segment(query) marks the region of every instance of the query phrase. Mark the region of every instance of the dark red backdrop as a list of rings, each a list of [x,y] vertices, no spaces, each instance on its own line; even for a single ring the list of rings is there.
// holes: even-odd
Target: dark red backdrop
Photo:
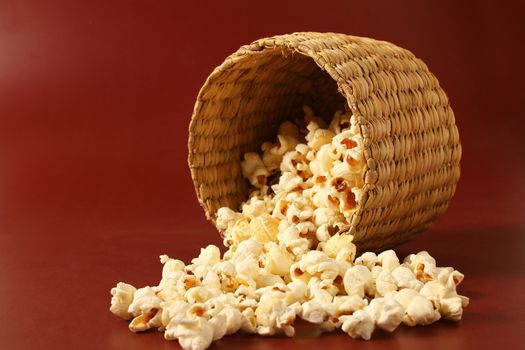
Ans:
[[[220,243],[214,228],[206,222],[195,197],[187,166],[187,127],[197,92],[211,70],[238,47],[261,37],[296,31],[333,31],[388,40],[411,50],[429,65],[450,97],[463,143],[463,175],[455,198],[447,214],[421,239],[400,248],[401,253],[427,248],[445,264],[454,265],[468,275],[462,290],[473,299],[460,326],[442,322],[429,328],[402,329],[393,336],[379,334],[378,340],[364,344],[339,334],[310,339],[305,334],[297,340],[230,337],[216,344],[217,348],[248,347],[259,349],[274,347],[363,347],[386,346],[411,348],[436,347],[462,348],[513,344],[525,329],[523,292],[525,288],[525,117],[523,1],[359,2],[355,1],[285,2],[270,0],[251,5],[246,1],[225,2],[133,1],[12,1],[0,1],[0,311],[0,349],[110,348],[115,349],[176,348],[177,344],[164,342],[159,334],[134,335],[107,311],[110,287],[120,279],[140,286],[158,282],[160,269],[156,255],[165,253],[188,260],[207,242]]]

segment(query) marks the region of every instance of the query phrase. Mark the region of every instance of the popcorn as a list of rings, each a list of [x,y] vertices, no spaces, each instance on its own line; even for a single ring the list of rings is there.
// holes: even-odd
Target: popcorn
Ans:
[[[273,242],[269,242],[265,247],[266,253],[259,260],[259,266],[263,269],[264,273],[282,276],[286,275],[288,273],[293,262],[293,258],[288,252],[285,248]]]
[[[210,289],[200,286],[195,287],[191,288],[185,293],[184,298],[191,304],[198,303],[202,303],[206,301],[210,298],[212,297],[212,293],[208,290]]]
[[[334,134],[338,134],[342,132],[343,130],[347,129],[351,126],[351,114],[347,112],[343,114],[343,111],[337,111],[334,116],[329,125],[328,129],[334,133]]]
[[[268,286],[272,286],[276,284],[283,284],[284,280],[279,276],[270,274],[261,274],[255,279],[258,288],[266,287]]]
[[[387,250],[377,255],[377,263],[379,263],[385,270],[390,271],[394,270],[396,268],[400,265],[399,260],[396,254],[393,250]]]
[[[295,311],[284,303],[283,300],[270,293],[262,295],[256,310],[255,313],[257,324],[257,333],[264,335],[273,335],[279,333],[283,333],[290,337],[293,336],[295,331],[292,325],[296,317]]]
[[[307,125],[311,122],[313,122],[323,128],[327,128],[326,122],[321,118],[315,115],[315,114],[311,108],[311,107],[305,105],[304,107],[303,105],[303,112],[305,113],[305,117],[304,119]]]
[[[367,300],[356,295],[341,295],[339,296],[335,296],[331,305],[334,308],[331,314],[336,316],[352,314],[354,312],[367,306]]]
[[[435,310],[433,305],[428,299],[421,295],[416,295],[410,300],[406,306],[405,312],[405,316],[403,320],[404,324],[409,326],[422,325],[427,325],[439,320],[441,316],[437,310]]]
[[[172,319],[166,328],[164,335],[166,340],[171,340],[178,339],[179,343],[184,350],[202,350],[208,348],[213,340],[214,330],[211,324],[205,319],[201,317],[191,318],[176,318],[178,317]]]
[[[173,301],[166,301],[161,304],[162,311],[161,312],[161,322],[164,327],[168,325],[172,318],[178,315],[186,315],[190,308],[190,304],[183,300],[175,300]]]
[[[278,240],[285,246],[288,251],[297,256],[302,255],[308,252],[310,247],[311,242],[308,241],[308,239],[301,237],[301,234],[297,226],[289,226],[285,231],[278,234]]]
[[[405,314],[404,308],[396,301],[392,298],[376,298],[371,301],[369,305],[364,308],[364,309],[371,317],[374,321],[376,326],[388,332],[394,331],[399,325],[402,321]]]
[[[320,128],[318,124],[314,122],[308,123],[307,130],[309,131],[305,138],[307,142],[307,146],[317,151],[324,145],[330,143],[335,135],[331,130]]]
[[[373,280],[372,275],[370,271],[367,267],[360,265],[356,265],[349,268],[346,272],[343,279],[344,287],[345,290],[348,295],[357,295],[362,298],[364,297],[366,292],[371,292],[373,287]]]
[[[263,163],[269,171],[274,171],[279,168],[283,158],[283,155],[288,152],[295,149],[296,145],[298,144],[299,132],[294,124],[289,122],[284,122],[279,129],[279,135],[277,136],[278,140],[276,144],[272,144],[271,142],[264,142],[261,148],[263,152]]]
[[[351,315],[345,316],[341,316],[340,319],[342,322],[342,330],[353,338],[361,338],[365,340],[369,340],[374,329],[374,322],[370,315],[365,311],[361,310],[357,310]]]
[[[356,247],[348,229],[358,204],[362,202],[365,164],[364,143],[357,120],[349,110],[336,112],[329,125],[306,106],[303,120],[281,123],[276,141],[263,143],[260,153],[250,152],[245,154],[241,166],[243,175],[253,187],[249,199],[242,204],[239,211],[224,207],[219,209],[215,220],[228,250],[221,256],[218,246],[208,245],[188,264],[161,254],[162,276],[158,286],[139,288],[120,282],[111,291],[111,313],[131,321],[128,328],[135,333],[155,328],[163,332],[167,340],[177,339],[184,349],[206,349],[213,341],[237,332],[266,335],[283,334],[292,337],[295,333],[294,324],[297,316],[313,324],[323,331],[332,331],[340,328],[354,338],[370,339],[375,327],[392,333],[402,322],[410,326],[430,324],[442,318],[458,321],[470,299],[456,293],[464,275],[450,267],[438,267],[434,258],[426,251],[408,255],[401,264],[393,249],[377,254],[368,251],[356,258]]]
[[[234,334],[241,328],[242,322],[242,315],[240,311],[236,308],[228,305],[223,308],[219,314],[220,315],[225,315],[226,335]]]
[[[449,320],[453,321],[457,321],[461,320],[463,313],[463,308],[468,305],[469,299],[461,296],[455,296],[453,297],[444,298],[440,299],[440,306],[439,311],[442,317]]]
[[[133,300],[136,289],[135,287],[127,283],[119,282],[115,287],[111,289],[111,296],[112,294],[110,311],[117,316],[127,320],[133,319],[133,314],[128,311],[128,309]]]
[[[404,266],[399,266],[393,269],[391,273],[397,283],[398,288],[403,289],[401,288],[406,288],[413,289],[419,291],[423,287],[423,283],[417,279],[413,272],[408,268]]]
[[[352,242],[353,236],[347,234],[343,234],[337,233],[329,238],[324,244],[320,245],[321,249],[331,258],[335,258],[341,250],[345,248],[349,248],[352,253],[348,254],[348,258],[352,261],[354,260],[356,249],[355,245]]]
[[[230,230],[233,226],[242,216],[240,213],[238,213],[227,207],[221,207],[217,212],[216,222],[217,226],[220,230]]]
[[[284,299],[288,306],[297,303],[302,304],[306,299],[306,295],[308,291],[308,286],[304,282],[300,281],[293,281],[287,284],[288,290]]]
[[[382,269],[382,270],[379,274],[376,279],[376,295],[380,296],[384,296],[392,292],[397,291],[397,282],[390,272],[386,269]]]
[[[225,335],[227,330],[226,317],[224,314],[219,313],[211,318],[209,322],[213,330],[213,336],[212,341],[215,341],[221,339]]]
[[[302,309],[300,315],[301,318],[309,322],[314,323],[320,323],[324,321],[327,316],[327,313],[321,304],[315,300],[311,300],[302,304]]]
[[[133,316],[137,316],[148,312],[153,309],[160,309],[160,305],[162,301],[155,293],[155,291],[150,287],[148,286],[143,288],[137,289],[134,294],[133,300],[130,304],[128,310]]]
[[[463,312],[463,308],[467,306],[469,301],[466,297],[457,294],[453,276],[451,280],[447,279],[445,284],[439,281],[431,281],[426,283],[420,290],[420,294],[424,296],[437,306],[442,317],[454,321],[458,321],[461,319]]]
[[[258,154],[253,152],[249,152],[244,155],[244,159],[241,163],[242,173],[245,178],[249,179],[250,182],[254,187],[259,188],[266,184],[266,178],[271,174],[266,168],[261,158]]]
[[[243,203],[242,208],[242,214],[250,219],[259,218],[257,217],[263,216],[271,211],[273,206],[269,197],[265,196],[261,198],[259,196],[255,196],[250,198],[247,202]]]
[[[251,237],[255,237],[259,243],[263,244],[267,242],[275,241],[278,231],[279,220],[275,219],[268,215],[253,218],[249,224],[249,232]]]
[[[410,268],[416,276],[417,279],[423,282],[427,281],[432,280],[437,276],[437,272],[436,263],[435,259],[429,255],[427,251],[423,251],[416,254],[412,254],[406,257],[404,261],[404,265]]]
[[[378,259],[376,254],[372,252],[365,252],[359,257],[355,260],[355,264],[357,265],[361,265],[365,266],[370,270],[378,263]]]
[[[235,248],[239,243],[251,237],[250,233],[251,231],[249,227],[249,218],[241,217],[232,225],[231,229],[229,229],[225,235],[223,243],[226,247],[232,246]]]
[[[192,260],[192,263],[196,265],[201,265],[212,266],[220,261],[220,251],[218,247],[213,245],[209,245],[205,248],[202,248],[200,253],[198,257]]]

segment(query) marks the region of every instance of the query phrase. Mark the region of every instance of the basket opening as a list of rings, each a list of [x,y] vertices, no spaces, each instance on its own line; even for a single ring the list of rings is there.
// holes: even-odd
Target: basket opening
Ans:
[[[200,94],[202,106],[195,116],[191,127],[196,139],[190,142],[190,163],[193,163],[192,171],[198,181],[198,196],[207,213],[209,218],[213,220],[216,212],[220,207],[227,206],[237,211],[241,203],[248,198],[249,184],[242,176],[240,164],[244,153],[250,151],[259,152],[262,142],[275,140],[278,126],[285,120],[292,120],[303,116],[302,105],[310,105],[317,115],[329,121],[337,110],[344,109],[347,100],[339,93],[337,83],[309,57],[284,47],[266,49],[248,54],[236,60],[234,64],[223,64],[209,79]],[[198,144],[206,141],[197,135],[208,135],[208,143],[212,140],[208,148]],[[203,157],[202,167],[195,167],[196,161],[199,156]],[[200,150],[207,152],[199,155]]]

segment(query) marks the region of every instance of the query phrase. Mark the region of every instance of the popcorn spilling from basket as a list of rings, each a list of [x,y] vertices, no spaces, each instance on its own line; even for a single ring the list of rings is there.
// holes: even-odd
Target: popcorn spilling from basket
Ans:
[[[213,341],[237,332],[294,336],[294,322],[298,318],[317,325],[323,332],[340,329],[354,338],[369,339],[376,328],[392,332],[402,323],[409,326],[428,325],[442,318],[454,321],[460,320],[469,299],[458,294],[456,289],[464,275],[450,267],[438,267],[434,258],[424,251],[410,255],[401,262],[393,249],[377,254],[368,251],[357,257],[353,237],[345,232],[362,196],[364,164],[363,145],[354,117],[348,112],[337,112],[329,124],[315,115],[310,108],[304,107],[305,117],[292,123],[288,121],[280,125],[276,142],[264,142],[261,153],[245,153],[242,165],[243,175],[255,189],[238,212],[225,207],[218,210],[216,222],[223,235],[227,250],[222,257],[218,247],[210,245],[188,264],[164,255],[159,258],[163,265],[161,282],[156,286],[137,289],[122,282],[112,289],[111,313],[130,321],[130,331],[139,332],[155,329],[163,332],[167,340],[177,340],[184,349],[206,349]]]

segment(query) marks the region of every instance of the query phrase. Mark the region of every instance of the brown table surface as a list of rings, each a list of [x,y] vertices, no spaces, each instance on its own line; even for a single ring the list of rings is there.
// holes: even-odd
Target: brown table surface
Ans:
[[[143,1],[0,1],[0,349],[177,349],[177,343],[164,341],[161,333],[134,334],[109,312],[110,290],[119,280],[142,286],[159,282],[161,267],[157,256],[164,253],[188,261],[207,243],[221,244],[214,228],[205,221],[203,212],[197,203],[187,167],[187,127],[198,89],[212,69],[239,46],[266,35],[304,30],[333,31],[386,39],[412,50],[428,64],[450,96],[463,143],[462,178],[448,212],[418,240],[397,248],[400,255],[428,249],[441,265],[452,265],[467,275],[459,291],[472,299],[460,323],[439,322],[429,327],[401,328],[392,334],[377,333],[371,342],[359,341],[340,333],[319,336],[313,328],[301,327],[295,339],[231,336],[213,344],[214,349],[329,348],[477,349],[494,348],[522,348],[525,325],[525,119],[523,24],[523,1],[362,2],[332,1],[295,3],[268,0],[251,9],[246,1],[223,2]]]

